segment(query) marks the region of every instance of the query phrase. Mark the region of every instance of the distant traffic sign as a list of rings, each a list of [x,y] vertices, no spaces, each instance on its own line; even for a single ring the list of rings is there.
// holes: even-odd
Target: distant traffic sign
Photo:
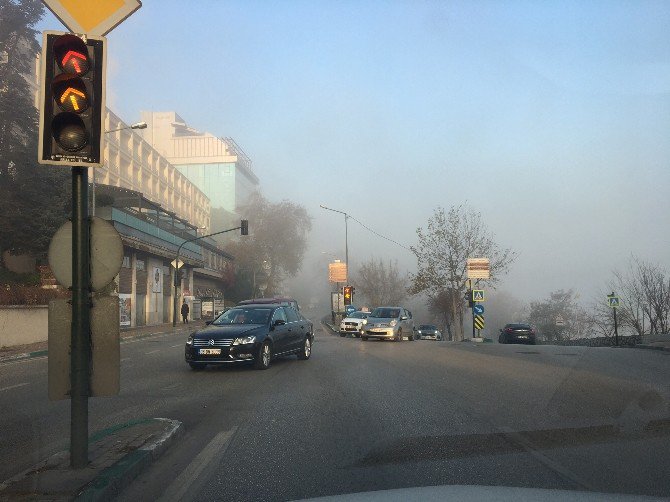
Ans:
[[[608,303],[611,308],[615,308],[619,307],[619,297],[613,296],[608,296]]]
[[[475,302],[481,302],[485,301],[484,290],[472,290],[472,300]]]
[[[43,2],[64,25],[73,33],[84,34],[91,36],[104,36],[142,6],[141,1],[137,0],[97,0],[93,3],[89,0],[43,0]]]
[[[468,279],[490,279],[490,266],[488,258],[467,258],[466,263],[466,271]]]
[[[474,312],[476,315],[480,315],[484,313],[484,309],[485,310],[483,305],[476,304],[473,308]]]
[[[481,330],[484,328],[485,324],[483,315],[476,315],[474,318],[474,325],[476,329]]]

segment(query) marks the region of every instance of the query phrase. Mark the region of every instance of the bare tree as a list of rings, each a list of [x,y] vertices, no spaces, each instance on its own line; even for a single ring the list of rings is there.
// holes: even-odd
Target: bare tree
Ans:
[[[428,298],[429,311],[441,320],[446,329],[448,340],[453,340],[453,332],[452,327],[454,323],[452,306],[456,303],[461,302],[459,292],[452,289],[446,289],[433,296]]]
[[[638,334],[644,334],[648,330],[650,334],[670,333],[670,275],[659,265],[643,261],[632,255],[625,271],[614,271],[614,280],[608,285],[620,297],[620,306],[617,312],[620,325],[630,328]],[[649,321],[645,327],[645,320]]]
[[[437,208],[429,219],[427,229],[417,228],[418,245],[410,248],[417,258],[418,265],[416,274],[411,275],[412,285],[410,292],[415,293],[426,293],[431,300],[437,300],[444,290],[456,292],[450,296],[451,304],[448,308],[455,340],[462,340],[464,313],[463,295],[466,285],[466,258],[482,257],[490,259],[491,280],[483,281],[483,285],[493,286],[508,269],[516,257],[516,253],[510,249],[500,249],[487,230],[480,213],[464,205],[452,206],[447,212],[442,208]]]
[[[307,246],[307,236],[311,228],[311,219],[303,206],[286,200],[277,203],[269,202],[261,193],[257,192],[250,197],[248,203],[239,210],[242,218],[249,220],[249,235],[229,245],[228,249],[235,257],[236,267],[238,271],[238,283],[246,284],[249,289],[258,289],[259,282],[263,281],[265,294],[270,295],[278,293],[285,278],[295,276],[300,269]],[[236,291],[239,296],[249,295],[249,291]]]
[[[397,261],[392,263],[390,260],[387,266],[381,259],[376,260],[372,258],[368,261],[363,263],[358,270],[356,278],[352,282],[358,291],[367,299],[371,306],[398,305],[407,297],[408,293],[409,279],[405,276],[401,276],[398,269]]]
[[[551,293],[548,299],[541,301],[531,302],[528,321],[537,328],[539,335],[548,341],[559,341],[590,337],[592,330],[592,318],[588,313],[577,301],[579,297],[573,290],[564,291],[560,290]]]

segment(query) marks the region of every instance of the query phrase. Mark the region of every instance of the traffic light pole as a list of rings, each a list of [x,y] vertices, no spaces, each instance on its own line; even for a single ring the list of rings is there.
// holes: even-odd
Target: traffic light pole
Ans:
[[[77,469],[86,467],[88,463],[88,406],[91,352],[90,326],[90,228],[88,210],[88,167],[72,167],[72,314],[71,337],[71,415],[70,466]]]
[[[187,243],[228,232],[240,229],[246,230],[248,233],[248,227],[244,227],[246,220],[243,220],[242,225],[237,227],[201,236],[199,236],[186,240],[179,245],[176,256],[175,263],[173,310],[173,327],[176,327],[177,321],[178,297],[177,298],[179,282],[179,258],[182,247]],[[247,235],[244,232],[243,235]]]

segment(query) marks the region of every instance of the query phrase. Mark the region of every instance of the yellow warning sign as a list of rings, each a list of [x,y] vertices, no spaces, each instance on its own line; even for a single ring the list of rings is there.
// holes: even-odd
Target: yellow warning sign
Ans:
[[[43,0],[45,4],[62,23],[72,32],[78,34],[85,34],[91,36],[104,36],[142,6],[141,1],[137,0]]]

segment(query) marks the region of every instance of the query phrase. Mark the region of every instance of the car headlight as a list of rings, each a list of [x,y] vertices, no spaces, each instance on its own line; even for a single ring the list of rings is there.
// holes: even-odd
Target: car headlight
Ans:
[[[186,342],[187,345],[192,345],[193,343],[193,339],[194,339],[193,335],[189,335],[189,336]]]
[[[393,319],[395,320],[390,321],[389,326],[391,327],[395,327],[397,324],[397,320]]]
[[[255,342],[256,338],[255,336],[248,336],[246,337],[236,338],[233,343],[233,345],[250,344]]]
[[[363,319],[362,321],[362,325],[366,325],[367,323],[367,319]]]
[[[422,334],[422,331],[421,330],[417,330],[418,335],[419,334]]]

